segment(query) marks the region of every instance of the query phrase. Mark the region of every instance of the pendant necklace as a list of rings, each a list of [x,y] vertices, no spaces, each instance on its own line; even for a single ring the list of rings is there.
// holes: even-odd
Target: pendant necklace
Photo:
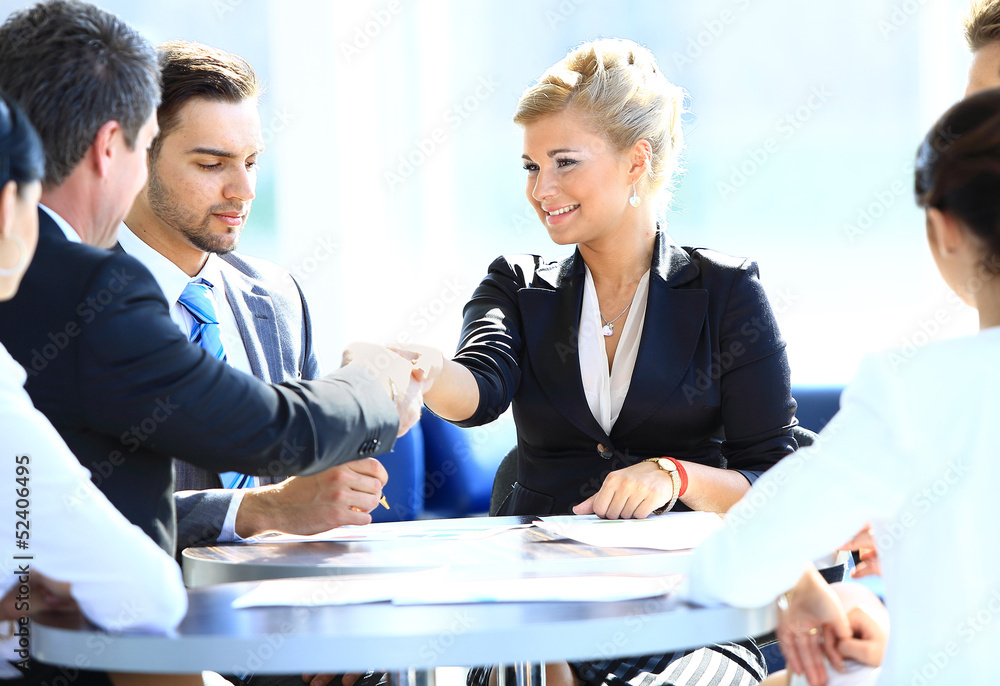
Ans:
[[[603,317],[601,312],[601,317],[604,324],[602,330],[603,336],[608,337],[612,336],[614,332],[613,324],[625,314],[632,304],[632,300],[630,300],[629,304],[613,319],[609,321]],[[634,294],[633,299],[634,301]]]

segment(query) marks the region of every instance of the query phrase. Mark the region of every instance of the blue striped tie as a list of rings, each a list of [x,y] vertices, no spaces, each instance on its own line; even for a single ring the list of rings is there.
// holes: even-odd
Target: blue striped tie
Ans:
[[[191,315],[194,321],[188,339],[221,361],[228,362],[221,337],[221,333],[216,310],[212,283],[203,278],[198,278],[189,282],[178,300],[179,304]],[[220,477],[225,488],[237,488],[252,487],[257,484],[254,477],[234,472],[223,472]]]
[[[217,359],[226,363],[227,359],[221,338],[221,332],[217,316],[213,292],[213,285],[204,278],[199,278],[191,281],[187,284],[178,301],[193,317],[194,323],[189,334],[189,340],[207,351]]]

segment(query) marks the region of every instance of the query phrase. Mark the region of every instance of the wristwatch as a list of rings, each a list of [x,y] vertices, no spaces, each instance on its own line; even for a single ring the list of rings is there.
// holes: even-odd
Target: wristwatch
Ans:
[[[677,502],[681,489],[681,479],[678,468],[672,460],[662,457],[648,458],[643,462],[654,462],[660,470],[667,472],[670,476],[672,487],[672,492],[671,497],[668,503],[662,507],[654,510],[654,514],[659,514],[671,510]]]

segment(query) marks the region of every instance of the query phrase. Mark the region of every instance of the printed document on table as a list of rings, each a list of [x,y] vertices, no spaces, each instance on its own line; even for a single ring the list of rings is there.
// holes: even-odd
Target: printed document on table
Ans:
[[[695,548],[711,533],[722,526],[722,518],[715,513],[703,512],[677,512],[654,516],[644,519],[615,520],[599,518],[595,515],[579,515],[540,517],[535,525],[539,529],[593,546],[619,548],[647,548],[671,551]]]
[[[247,539],[251,543],[317,542],[359,542],[418,539],[430,543],[437,541],[456,540],[468,540],[484,538],[513,529],[529,527],[533,524],[491,524],[488,517],[479,517],[466,520],[421,520],[398,522],[377,523],[360,526],[346,525],[312,535],[266,534]]]
[[[683,575],[675,574],[666,576],[603,575],[552,577],[531,577],[500,579],[474,579],[450,580],[446,583],[425,585],[421,587],[412,587],[392,599],[393,604],[403,605],[475,603],[496,602],[611,602],[656,597],[671,593],[683,579]]]
[[[418,605],[502,602],[609,602],[656,597],[672,593],[684,578],[678,574],[660,576],[604,575],[558,577],[470,578],[454,577],[441,569],[417,573],[341,576],[318,579],[314,578],[263,581],[252,590],[233,601],[235,609],[274,606],[309,607],[386,602],[401,605]]]

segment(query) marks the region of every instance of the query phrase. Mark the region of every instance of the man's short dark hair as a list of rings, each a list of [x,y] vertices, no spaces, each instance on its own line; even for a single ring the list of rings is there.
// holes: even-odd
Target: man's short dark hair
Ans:
[[[260,98],[262,88],[255,72],[248,62],[237,55],[199,43],[184,41],[171,41],[158,46],[161,71],[162,99],[158,109],[159,134],[151,146],[150,159],[155,160],[158,155],[164,139],[178,124],[180,110],[187,101],[196,96],[214,101],[237,104],[246,100]]]
[[[972,52],[976,52],[987,45],[1000,40],[1000,0],[974,0],[969,13],[964,23],[966,39]]]
[[[10,15],[0,27],[0,87],[22,107],[41,136],[46,156],[45,186],[59,186],[84,157],[101,127],[108,121],[117,121],[121,127],[127,144],[134,148],[139,131],[158,105],[160,93],[157,57],[152,45],[126,22],[115,15],[89,4],[72,0],[49,0]]]

